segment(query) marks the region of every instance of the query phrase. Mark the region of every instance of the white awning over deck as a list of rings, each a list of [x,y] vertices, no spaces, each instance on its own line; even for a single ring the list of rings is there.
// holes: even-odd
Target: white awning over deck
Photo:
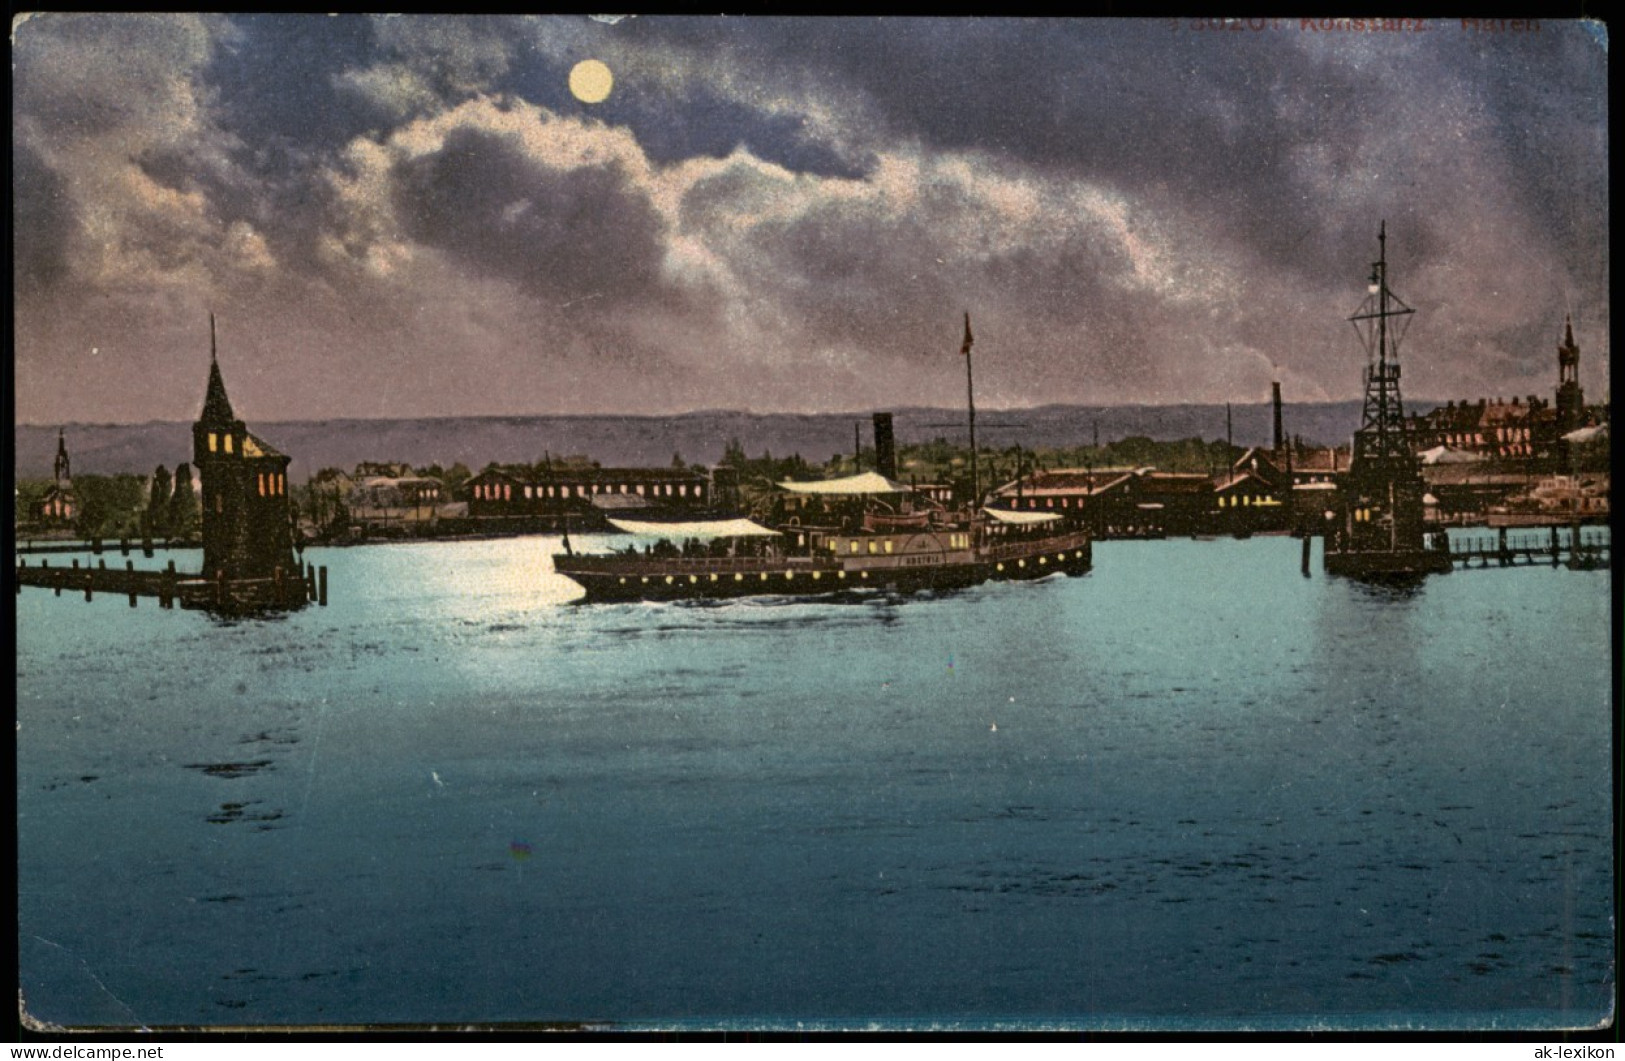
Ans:
[[[1033,525],[1053,522],[1062,518],[1057,514],[1048,512],[1026,511],[1012,511],[989,508],[983,508],[984,512],[998,522],[1013,525]]]
[[[822,481],[785,481],[778,484],[779,488],[795,494],[835,496],[857,496],[908,493],[911,488],[872,471],[856,475]]]
[[[625,533],[673,539],[698,538],[702,539],[780,536],[780,532],[762,526],[749,519],[743,519],[679,522],[653,522],[614,518],[609,518],[610,524]]]

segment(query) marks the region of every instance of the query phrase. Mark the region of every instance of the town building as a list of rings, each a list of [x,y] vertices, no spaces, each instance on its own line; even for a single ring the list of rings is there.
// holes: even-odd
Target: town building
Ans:
[[[446,513],[442,504],[443,485],[438,479],[410,474],[398,475],[361,475],[362,470],[380,466],[363,464],[357,468],[358,476],[352,479],[344,496],[350,522],[371,529],[394,527],[410,528],[432,524]],[[398,466],[387,466],[392,470],[398,470]]]
[[[32,523],[41,530],[67,529],[73,526],[78,514],[78,503],[72,484],[70,459],[66,448],[64,431],[59,429],[58,448],[53,464],[53,483],[39,500],[31,506],[29,515]]]
[[[1574,339],[1571,318],[1566,317],[1564,341],[1558,346],[1559,381],[1556,393],[1556,434],[1563,435],[1586,426],[1586,411],[1583,391],[1579,382],[1580,349]]]
[[[1550,404],[1531,394],[1525,401],[1520,398],[1451,402],[1426,414],[1411,417],[1409,427],[1415,449],[1420,453],[1440,446],[1490,459],[1528,462],[1551,457],[1558,438],[1558,418]]]

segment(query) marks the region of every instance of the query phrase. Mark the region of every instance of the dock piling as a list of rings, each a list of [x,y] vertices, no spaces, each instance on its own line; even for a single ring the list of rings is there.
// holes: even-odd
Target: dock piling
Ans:
[[[324,565],[318,568],[318,602],[320,607],[326,607],[328,602],[328,586],[327,567]]]
[[[137,606],[137,581],[135,577],[133,561],[126,561],[126,568],[128,583],[128,598],[129,606],[133,608]]]
[[[1309,577],[1311,573],[1311,564],[1312,536],[1305,534],[1302,540],[1301,559],[1301,572],[1304,577]]]

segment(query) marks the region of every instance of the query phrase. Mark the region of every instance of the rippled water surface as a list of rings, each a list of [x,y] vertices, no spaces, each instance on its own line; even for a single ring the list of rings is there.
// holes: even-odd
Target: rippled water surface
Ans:
[[[581,607],[550,569],[551,538],[312,551],[331,570],[332,604],[273,621],[218,622],[200,614],[26,590],[17,599],[20,980],[32,1014],[57,1023],[170,1025],[601,1020],[646,1025],[1035,1023],[1086,1026],[1591,1026],[1606,1016],[1613,978],[1609,573],[1543,568],[1456,572],[1401,593],[1298,572],[1298,543],[1287,539],[1099,543],[1089,577],[989,586],[938,598]]]

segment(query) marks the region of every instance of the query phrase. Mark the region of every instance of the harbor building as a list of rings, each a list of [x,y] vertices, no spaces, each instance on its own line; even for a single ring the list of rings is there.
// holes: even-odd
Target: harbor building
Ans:
[[[201,481],[203,577],[231,581],[293,576],[300,570],[294,554],[286,472],[291,459],[248,430],[231,406],[214,348],[211,317],[211,363],[203,410],[193,427],[193,463]]]
[[[711,484],[705,475],[683,468],[567,468],[544,470],[507,466],[490,466],[464,484],[470,519],[559,518],[569,515],[652,509],[682,512],[704,510],[711,506]]]

